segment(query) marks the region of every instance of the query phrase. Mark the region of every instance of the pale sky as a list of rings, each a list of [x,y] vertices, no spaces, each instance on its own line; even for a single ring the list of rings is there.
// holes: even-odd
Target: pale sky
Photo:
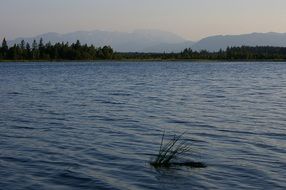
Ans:
[[[11,39],[18,37],[28,37],[48,32],[55,32],[64,33],[82,30],[94,30],[98,29],[116,31],[131,31],[137,29],[158,29],[176,33],[190,40],[197,40],[210,35],[227,34],[236,34],[256,32],[286,32],[286,0],[0,0],[0,38],[4,37]]]

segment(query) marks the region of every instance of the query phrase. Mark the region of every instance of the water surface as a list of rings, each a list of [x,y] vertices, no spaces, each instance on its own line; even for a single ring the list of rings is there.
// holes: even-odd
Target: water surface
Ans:
[[[184,62],[146,62],[142,63],[122,62],[74,63],[0,63],[0,189],[67,189],[113,189],[117,190],[132,189],[178,189],[183,190],[198,189],[286,189],[286,183],[286,103],[286,63],[206,63]],[[204,169],[176,168],[155,171],[148,163],[157,150],[164,130],[170,135],[187,131],[185,137],[193,147],[193,152],[188,158],[207,163],[208,167]]]

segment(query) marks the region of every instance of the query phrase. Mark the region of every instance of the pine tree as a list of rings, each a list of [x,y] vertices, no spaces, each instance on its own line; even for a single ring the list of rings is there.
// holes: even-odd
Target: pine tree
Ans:
[[[25,41],[23,39],[20,44],[21,49],[24,50],[25,48]]]
[[[34,59],[38,59],[39,57],[38,45],[35,39],[32,44],[32,58]]]
[[[8,51],[8,47],[6,39],[4,38],[2,42],[2,50],[7,51]]]
[[[24,58],[29,59],[31,59],[32,58],[31,53],[31,48],[29,43],[27,43],[26,46],[26,57]]]
[[[40,38],[38,50],[39,50],[39,58],[42,59],[43,59],[44,55],[43,57],[44,53],[44,45],[43,40],[44,39]]]
[[[4,38],[2,42],[2,47],[1,48],[2,56],[1,54],[2,59],[6,59],[7,58],[8,50],[9,50],[6,39]]]

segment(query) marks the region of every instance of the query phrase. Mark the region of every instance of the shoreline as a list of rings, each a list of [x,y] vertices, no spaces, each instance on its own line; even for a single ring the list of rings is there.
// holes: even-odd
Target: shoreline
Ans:
[[[116,62],[162,62],[235,62],[233,63],[238,62],[286,62],[286,59],[255,59],[251,60],[245,59],[236,59],[238,60],[226,59],[101,59],[103,60],[100,59],[96,60],[0,60],[0,63],[6,63],[17,62],[21,63],[30,62],[38,63],[49,62],[51,63],[56,62],[54,63],[63,62],[111,62],[109,61]]]

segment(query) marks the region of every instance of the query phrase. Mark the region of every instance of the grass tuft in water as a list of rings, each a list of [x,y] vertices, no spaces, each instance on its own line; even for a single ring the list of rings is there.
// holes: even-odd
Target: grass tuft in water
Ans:
[[[182,138],[185,133],[183,133],[180,135],[174,135],[173,138],[166,143],[164,141],[165,136],[165,132],[164,132],[161,140],[159,152],[154,160],[150,162],[150,165],[154,167],[155,168],[168,168],[172,166],[184,166],[196,168],[205,168],[206,166],[204,163],[198,162],[189,161],[185,162],[177,162],[178,159],[186,153],[190,152],[191,151],[191,147],[187,142],[187,141],[182,139]]]

